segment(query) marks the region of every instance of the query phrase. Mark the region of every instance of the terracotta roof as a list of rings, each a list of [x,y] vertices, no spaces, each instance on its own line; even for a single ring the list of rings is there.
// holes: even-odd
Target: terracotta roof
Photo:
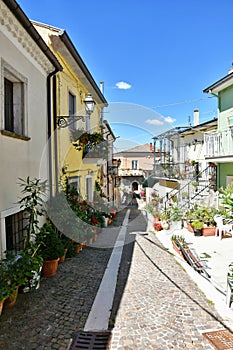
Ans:
[[[142,152],[151,152],[150,149],[150,144],[148,143],[141,145],[125,150],[121,151],[122,152],[117,152],[117,154],[121,153],[125,153],[128,152],[126,153]]]

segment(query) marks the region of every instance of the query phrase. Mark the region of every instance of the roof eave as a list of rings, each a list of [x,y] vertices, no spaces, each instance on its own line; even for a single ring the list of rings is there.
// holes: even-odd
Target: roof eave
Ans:
[[[59,33],[59,35],[62,41],[65,45],[73,57],[80,67],[95,91],[104,107],[107,107],[108,105],[107,101],[106,100],[95,81],[92,76],[90,72],[79,54],[76,49],[68,35],[65,30]]]
[[[21,8],[16,1],[12,0],[2,0],[5,4],[10,10],[21,24],[31,37],[36,43],[44,53],[57,71],[61,71],[64,69],[63,68],[55,56],[44,41],[35,28],[29,19]]]
[[[219,80],[203,90],[204,93],[214,94],[218,93],[218,92],[223,90],[232,85],[233,85],[233,72],[231,73],[230,73]]]

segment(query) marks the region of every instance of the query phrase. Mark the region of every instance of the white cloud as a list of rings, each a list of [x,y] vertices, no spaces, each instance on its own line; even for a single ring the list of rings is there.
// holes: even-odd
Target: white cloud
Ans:
[[[126,90],[131,88],[132,86],[129,84],[125,82],[122,81],[115,84],[115,85],[118,89],[122,89]]]
[[[172,123],[176,121],[177,120],[169,116],[166,117],[164,117],[165,122],[170,123]]]
[[[148,119],[147,118],[146,123],[153,125],[162,125],[165,124],[161,121],[157,119]]]

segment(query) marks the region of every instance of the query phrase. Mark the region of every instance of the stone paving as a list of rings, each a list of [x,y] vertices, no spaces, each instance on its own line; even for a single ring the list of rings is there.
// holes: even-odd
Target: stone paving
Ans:
[[[111,350],[141,350],[158,349],[162,350],[181,349],[209,350],[213,349],[210,344],[204,341],[202,332],[210,330],[223,329],[224,323],[211,304],[188,275],[152,233],[145,236],[139,234],[135,236],[134,232],[142,232],[146,230],[146,220],[135,207],[130,207],[131,211],[121,265],[119,270],[117,288],[113,305],[109,326],[113,333],[111,345]],[[125,213],[125,209],[119,212],[117,223],[102,231],[97,240],[91,247],[87,247],[74,258],[67,260],[60,265],[56,276],[42,279],[40,289],[34,293],[20,294],[15,306],[9,310],[4,310],[0,318],[0,350],[34,350],[68,350],[72,338],[74,338],[78,329],[83,329],[109,259]],[[150,238],[151,242],[145,238]]]
[[[128,279],[112,333],[111,350],[128,350],[161,349],[159,350],[182,349],[186,348],[198,350],[205,349],[213,349],[209,343],[204,342],[202,332],[209,330],[223,329],[224,325],[221,318],[216,312],[200,290],[176,261],[172,255],[166,250],[151,232],[145,237],[137,235],[133,254],[131,267]],[[154,244],[144,238],[150,238]]]
[[[4,309],[0,319],[0,350],[31,350],[35,349],[40,350],[50,350],[54,349],[63,350],[67,350],[71,339],[75,336],[78,329],[83,329],[101,281],[112,250],[111,248],[114,243],[120,229],[119,226],[125,215],[125,210],[119,213],[117,222],[102,231],[99,238],[102,239],[101,236],[107,237],[110,243],[108,248],[101,245],[96,250],[91,247],[86,247],[75,257],[70,259],[66,259],[64,263],[59,264],[58,270],[55,276],[47,278],[43,278],[39,289],[35,292],[23,294],[19,294],[16,304],[12,309]]]

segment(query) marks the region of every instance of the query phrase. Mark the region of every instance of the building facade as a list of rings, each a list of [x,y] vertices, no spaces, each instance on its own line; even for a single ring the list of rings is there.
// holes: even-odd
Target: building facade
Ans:
[[[63,68],[40,37],[16,2],[12,1],[0,0],[0,63],[1,67],[0,100],[0,131],[0,156],[1,160],[0,175],[1,179],[0,192],[0,252],[11,249],[14,244],[22,248],[23,230],[23,213],[18,203],[21,192],[18,182],[18,178],[38,178],[49,181],[51,170],[51,153],[44,156],[44,151],[47,145],[52,113],[52,106],[50,97],[53,93],[51,83],[52,76]]]
[[[59,186],[65,178],[68,178],[68,182],[77,189],[83,199],[92,201],[95,189],[95,185],[100,173],[100,168],[97,156],[81,147],[74,147],[73,142],[77,142],[79,136],[86,132],[90,134],[97,133],[103,135],[103,127],[102,114],[103,108],[107,106],[107,102],[103,95],[65,30],[53,27],[49,25],[33,22],[34,26],[48,45],[63,67],[63,71],[57,74],[55,85],[57,96],[55,103],[56,107],[56,115],[54,119],[53,130],[54,163],[53,164],[56,176],[54,183],[53,193],[59,192]],[[85,99],[89,93],[94,98],[95,107],[92,114],[87,114],[85,108]]]

